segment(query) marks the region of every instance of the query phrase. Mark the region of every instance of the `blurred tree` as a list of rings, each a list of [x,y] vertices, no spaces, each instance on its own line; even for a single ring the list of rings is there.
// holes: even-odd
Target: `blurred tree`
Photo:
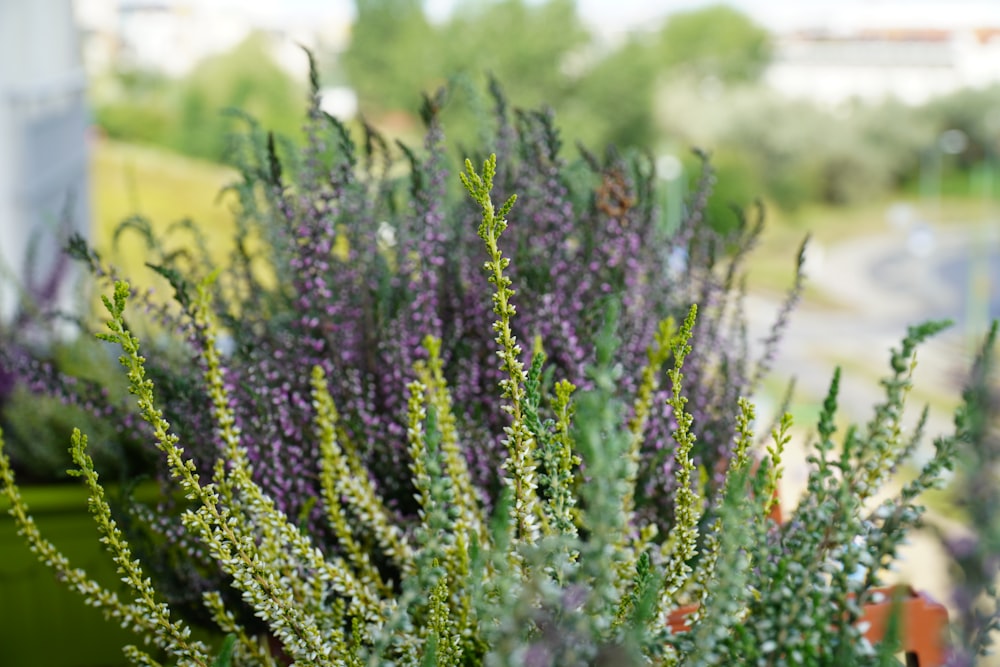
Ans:
[[[418,108],[420,92],[441,75],[440,37],[425,15],[421,0],[356,0],[356,17],[348,47],[338,61],[350,84],[358,95],[362,113],[369,114],[401,109],[409,111]]]
[[[892,181],[892,169],[880,144],[866,136],[860,123],[818,108],[807,102],[783,99],[775,95],[763,93],[746,99],[738,118],[733,118],[720,141],[728,150],[748,155],[756,163],[766,191],[773,200],[786,209],[794,209],[808,202],[819,202],[838,205],[860,201],[884,191]]]
[[[658,62],[662,67],[686,70],[700,77],[715,77],[724,82],[753,80],[759,77],[770,60],[772,52],[770,35],[765,29],[752,21],[748,16],[729,6],[718,5],[707,8],[674,14],[659,33],[657,49]]]
[[[110,139],[147,144],[162,144],[174,121],[172,114],[159,99],[124,99],[119,101],[97,104],[94,113],[96,123]]]
[[[988,88],[978,89],[967,88],[946,96],[931,100],[922,110],[921,115],[925,121],[931,125],[933,134],[928,138],[930,144],[938,140],[941,134],[949,130],[960,130],[967,139],[968,143],[956,157],[958,164],[965,169],[985,159],[996,159],[1000,153],[1000,86],[993,86]]]
[[[733,85],[706,91],[693,76],[671,81],[658,99],[658,117],[663,132],[684,142],[712,150],[717,157],[716,163],[741,174],[740,179],[753,185],[752,194],[764,197],[790,211],[808,202],[847,204],[875,196],[898,184],[903,175],[918,163],[920,143],[927,134],[920,126],[900,120],[914,113],[894,103],[875,107],[861,106],[829,112],[805,101],[787,99],[757,84]],[[732,203],[746,205],[742,199]]]
[[[712,76],[724,82],[756,78],[770,57],[769,34],[740,12],[722,5],[676,15],[660,29],[638,31],[614,49],[596,42],[584,27],[573,0],[460,0],[451,16],[439,26],[428,22],[421,0],[356,0],[357,19],[348,49],[336,63],[360,96],[363,113],[375,117],[393,111],[415,112],[417,91],[431,89],[447,81],[459,83],[452,91],[472,102],[473,116],[485,101],[477,95],[488,71],[505,87],[513,105],[525,107],[552,106],[558,113],[566,136],[593,145],[652,146],[656,139],[653,106],[657,88],[667,75],[683,72],[703,78]],[[469,120],[449,118],[450,135],[471,138]]]
[[[486,111],[483,93],[488,73],[504,85],[514,104],[530,108],[545,104],[558,108],[574,85],[570,69],[572,56],[591,41],[577,14],[573,0],[550,0],[538,3],[519,0],[461,1],[444,24],[431,24],[420,0],[356,0],[357,16],[349,46],[336,62],[327,61],[327,74],[332,67],[342,71],[359,96],[362,113],[378,122],[380,116],[399,111],[415,117],[421,92],[430,92],[447,82],[452,84],[452,97],[465,98],[446,111],[450,136],[463,143],[473,141],[478,117]]]
[[[575,61],[583,57],[590,38],[577,13],[573,0],[549,0],[542,2],[519,0],[462,0],[448,21],[439,28],[442,75],[450,82],[455,103],[446,107],[444,117],[449,136],[465,147],[478,146],[483,133],[495,122],[489,107],[493,102],[483,97],[487,87],[487,76],[492,76],[503,88],[511,104],[517,107],[535,109],[546,105],[555,109],[561,114],[576,93],[578,71],[574,71]]]
[[[190,74],[181,81],[176,93],[176,120],[166,140],[169,146],[185,154],[220,161],[225,157],[233,121],[222,112],[228,108],[238,108],[254,117],[266,128],[293,139],[300,134],[300,127],[306,104],[304,87],[276,63],[269,54],[266,35],[254,34],[231,51],[205,60]]]
[[[654,120],[654,99],[661,70],[656,59],[656,52],[646,35],[631,37],[620,47],[597,61],[580,79],[573,95],[567,97],[560,109],[566,116],[565,127],[589,145],[612,144],[619,146],[651,147],[655,142],[657,129]]]
[[[567,145],[579,140],[595,148],[607,144],[682,155],[690,145],[712,151],[724,185],[711,216],[723,221],[731,217],[728,204],[746,205],[758,195],[789,210],[810,201],[849,203],[878,195],[913,180],[919,171],[921,151],[932,150],[944,129],[960,129],[969,139],[969,147],[951,162],[973,164],[1000,151],[1000,88],[960,91],[917,110],[894,102],[872,105],[857,104],[832,112],[801,101],[783,99],[758,82],[772,52],[768,33],[736,10],[721,5],[674,15],[664,24],[638,30],[616,45],[602,44],[588,34],[572,0],[459,0],[454,12],[440,24],[429,21],[422,0],[357,0],[357,18],[347,52],[323,59],[325,80],[351,85],[359,95],[362,112],[379,127],[405,139],[417,137],[420,95],[448,82],[451,100],[443,111],[449,138],[463,156],[483,142],[481,133],[492,122],[485,78],[489,72],[501,83],[512,105],[523,108],[554,107]],[[300,86],[268,58],[266,38],[257,35],[231,53],[212,58],[179,83],[142,72],[124,72],[96,109],[97,120],[112,137],[156,143],[196,156],[219,160],[225,152],[228,121],[219,110],[238,105],[281,134],[296,135],[304,96]]]
[[[306,102],[304,87],[270,57],[266,35],[254,34],[229,52],[208,58],[189,74],[178,81],[150,72],[124,71],[116,77],[113,93],[106,93],[95,100],[95,119],[109,137],[121,140],[159,145],[184,154],[220,162],[225,160],[233,120],[224,114],[224,108],[238,108],[257,118],[264,127],[291,138],[298,136]]]
[[[171,80],[159,73],[144,69],[124,69],[111,78],[100,81],[99,85],[91,86],[91,98],[94,105],[95,120],[106,135],[113,139],[153,144],[162,142],[172,122],[169,100]]]
[[[522,0],[495,0],[487,1],[464,0],[440,31],[440,46],[441,62],[447,77],[459,70],[478,76],[488,71],[503,84],[507,84],[519,104],[533,107],[544,103],[556,106],[572,89],[574,77],[571,59],[590,42],[590,38],[577,13],[574,0],[549,0],[541,3]]]
[[[740,223],[740,211],[749,211],[756,202],[763,199],[763,194],[766,190],[758,165],[750,156],[732,151],[713,153],[711,164],[716,177],[711,196],[704,212],[705,218],[714,229],[725,232],[734,231]],[[699,174],[701,163],[690,155],[684,159],[687,174]]]
[[[936,136],[933,124],[926,115],[891,98],[880,104],[855,104],[846,124],[856,127],[861,136],[861,140],[869,151],[876,150],[883,163],[886,174],[883,184],[887,187],[896,188],[903,184],[907,179],[915,177],[919,172],[921,151],[926,148],[927,142]]]

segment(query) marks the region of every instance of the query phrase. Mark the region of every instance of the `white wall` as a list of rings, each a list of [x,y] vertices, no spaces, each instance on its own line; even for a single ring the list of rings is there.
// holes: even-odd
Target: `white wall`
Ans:
[[[81,65],[78,39],[70,0],[0,0],[0,269],[4,273],[0,293],[0,318],[7,323],[18,309],[18,290],[10,279],[39,288],[51,274],[60,258],[65,234],[59,223],[68,222],[86,236],[89,230],[89,202],[86,147],[87,115],[84,96],[85,78]],[[73,305],[70,279],[60,288],[56,304],[65,309]]]

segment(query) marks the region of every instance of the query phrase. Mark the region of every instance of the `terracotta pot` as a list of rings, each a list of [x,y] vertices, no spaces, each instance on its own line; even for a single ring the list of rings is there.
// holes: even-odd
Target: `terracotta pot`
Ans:
[[[891,616],[898,607],[900,615],[901,648],[906,657],[908,667],[941,667],[945,662],[945,649],[944,644],[948,623],[948,613],[944,606],[931,600],[926,594],[918,592],[909,587],[901,586],[874,589],[880,602],[865,604],[860,622],[868,624],[864,636],[874,645],[885,638]],[[688,617],[697,610],[697,605],[688,605],[677,610],[669,616],[668,623],[673,632],[684,632],[689,630]]]

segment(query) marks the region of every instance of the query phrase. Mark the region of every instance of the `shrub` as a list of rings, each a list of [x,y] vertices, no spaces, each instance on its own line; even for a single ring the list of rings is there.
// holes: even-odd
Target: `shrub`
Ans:
[[[327,553],[340,549],[323,511],[322,454],[308,425],[316,419],[309,369],[322,367],[339,412],[338,434],[360,467],[367,470],[395,521],[407,522],[418,512],[409,466],[407,386],[419,378],[414,365],[430,358],[422,343],[429,335],[439,341],[437,373],[451,387],[454,425],[475,488],[490,508],[498,499],[506,451],[498,435],[510,419],[494,390],[503,376],[495,363],[494,334],[478,324],[489,319],[491,305],[483,300],[482,251],[468,199],[451,198],[440,114],[444,94],[426,99],[427,138],[422,152],[398,145],[410,171],[400,171],[383,139],[369,128],[358,146],[344,127],[319,111],[315,76],[304,149],[263,132],[251,119],[234,156],[242,176],[231,188],[236,195],[236,252],[230,264],[218,269],[193,224],[172,227],[190,235],[189,251],[177,251],[176,239],[157,239],[140,217],[127,220],[120,233],[138,233],[148,242],[148,264],[174,285],[173,304],[149,292],[133,294],[129,326],[150,341],[146,370],[156,384],[164,414],[202,475],[210,475],[224,444],[213,433],[210,387],[196,370],[203,367],[204,342],[189,313],[198,277],[219,273],[210,289],[236,418],[258,483],[280,510],[308,529]],[[788,313],[799,295],[800,273],[759,359],[751,359],[741,307],[740,272],[764,222],[761,210],[732,216],[740,223],[727,235],[716,231],[703,220],[714,177],[706,162],[680,229],[665,231],[655,204],[653,170],[645,156],[611,152],[599,157],[585,151],[575,162],[562,159],[560,138],[550,112],[510,111],[498,86],[492,85],[497,125],[493,142],[501,160],[494,182],[500,197],[519,192],[523,224],[506,233],[521,315],[511,322],[512,331],[532,351],[544,348],[548,362],[537,380],[544,393],[559,376],[586,390],[594,387],[587,370],[597,360],[603,328],[611,325],[617,338],[615,396],[625,405],[635,405],[641,391],[650,393],[649,416],[631,415],[638,426],[635,513],[664,533],[673,526],[677,488],[670,432],[676,427],[662,379],[675,362],[664,348],[651,366],[648,348],[664,320],[682,321],[691,303],[701,304],[693,335],[700,341],[685,364],[690,390],[688,409],[699,425],[690,456],[708,495],[720,492],[736,426],[732,407],[740,394],[750,396],[767,372]],[[223,576],[205,548],[181,531],[177,484],[163,465],[159,468],[166,499],[157,508],[133,507],[134,517],[116,515],[175,607],[197,623],[212,624],[202,607],[201,592],[222,586]],[[115,383],[74,376],[45,359],[20,353],[15,330],[0,350],[3,367],[37,393],[83,409],[111,428],[121,443],[149,442],[152,434]],[[77,238],[69,250],[108,285],[118,278],[117,270]],[[11,447],[15,465],[23,472],[32,461],[23,448]],[[541,401],[535,419],[554,419],[551,406]],[[64,457],[60,449],[45,456],[57,466]]]
[[[74,426],[83,426],[96,435],[94,455],[106,473],[122,478],[151,470],[151,465],[136,442],[124,436],[123,426],[114,415],[112,393],[107,390],[115,377],[114,361],[93,339],[77,339],[72,335],[79,312],[59,312],[59,307],[74,300],[69,287],[81,277],[67,256],[50,246],[57,241],[49,235],[36,235],[29,241],[24,262],[25,276],[6,276],[15,289],[11,290],[15,303],[9,318],[0,322],[0,425],[7,431],[9,452],[18,460],[19,470],[26,480],[33,482],[66,481],[65,444]],[[64,241],[74,228],[68,217],[60,219],[54,235]],[[125,398],[122,391],[116,399]]]
[[[423,152],[399,145],[411,168],[401,173],[382,137],[368,129],[359,148],[344,127],[319,111],[315,77],[307,145],[302,151],[267,134],[251,121],[236,156],[242,179],[231,188],[238,195],[236,254],[213,285],[213,305],[226,347],[227,380],[237,397],[236,414],[259,483],[284,512],[324,533],[320,507],[319,452],[306,425],[314,419],[308,368],[321,365],[340,411],[342,436],[373,475],[390,508],[404,517],[416,511],[407,466],[405,388],[415,379],[414,362],[428,357],[420,342],[430,335],[440,340],[441,372],[453,389],[454,413],[474,482],[494,502],[499,485],[498,469],[506,454],[495,434],[508,420],[493,390],[502,376],[495,365],[492,334],[477,325],[490,314],[481,297],[481,251],[468,201],[451,199],[439,114],[444,97],[427,98],[424,108],[428,131]],[[629,405],[639,392],[649,344],[664,318],[682,320],[691,302],[702,304],[694,334],[700,342],[686,365],[692,388],[689,407],[701,429],[691,456],[710,489],[717,490],[732,447],[733,405],[738,395],[750,395],[767,372],[787,315],[798,296],[800,273],[759,360],[751,359],[741,310],[740,271],[764,221],[760,210],[740,215],[733,231],[723,236],[704,223],[703,216],[714,178],[707,162],[680,230],[663,230],[655,203],[653,170],[643,155],[587,154],[572,163],[561,157],[560,137],[549,112],[512,112],[494,85],[497,125],[494,142],[500,165],[495,181],[499,196],[520,192],[525,225],[507,233],[521,314],[511,325],[519,339],[545,348],[551,369],[538,380],[546,387],[558,375],[585,389],[592,386],[585,369],[596,360],[598,337],[606,320],[614,320],[622,373],[615,392]],[[150,265],[173,283],[178,300],[173,308],[149,295],[135,297],[145,305],[129,315],[133,327],[148,326],[156,351],[147,361],[147,370],[160,389],[164,412],[203,473],[211,471],[222,444],[200,437],[212,430],[207,385],[189,370],[200,366],[198,331],[184,315],[196,278],[216,271],[206,252],[173,253],[136,220],[128,228],[147,233]],[[671,411],[659,379],[673,362],[665,353],[651,372],[652,415],[641,432],[636,510],[665,530],[672,524],[675,487],[670,450]],[[78,239],[70,250],[104,280],[113,280],[117,272]],[[75,400],[63,385],[48,390]]]
[[[723,87],[707,86],[703,80],[677,77],[668,82],[657,98],[661,128],[689,143],[715,147],[720,163],[746,164],[744,180],[752,184],[752,191],[790,212],[812,202],[836,206],[855,204],[885,195],[919,170],[921,153],[933,129],[920,112],[891,101],[875,105],[860,103],[833,111],[803,100],[791,100],[760,86],[742,85]],[[734,192],[737,203],[746,202],[745,192]]]
[[[584,390],[561,378],[549,383],[545,355],[536,348],[529,365],[511,326],[518,317],[515,275],[501,243],[516,197],[494,204],[496,161],[492,156],[477,173],[469,162],[461,179],[482,213],[478,231],[492,293],[492,315],[478,325],[490,331],[501,379],[496,390],[504,415],[501,491],[493,504],[476,488],[450,385],[445,379],[440,338],[425,337],[405,392],[407,464],[419,513],[401,524],[378,490],[384,482],[361,465],[359,441],[347,436],[334,395],[335,378],[304,352],[313,420],[299,425],[321,453],[322,512],[339,549],[331,554],[253,479],[270,462],[250,457],[252,436],[239,421],[240,394],[221,353],[210,278],[192,286],[173,276],[196,346],[212,420],[194,441],[180,438],[167,421],[135,336],[125,320],[129,286],[121,281],[104,301],[110,316],[103,338],[120,346],[131,392],[172,475],[190,504],[182,513],[183,533],[201,544],[263,625],[246,626],[239,605],[227,603],[222,589],[204,591],[203,603],[227,637],[215,664],[380,665],[891,664],[894,644],[870,647],[856,621],[898,546],[922,513],[916,495],[939,481],[970,426],[959,419],[955,435],[935,439],[935,454],[901,490],[876,503],[874,495],[923,438],[923,422],[909,435],[901,425],[918,343],[945,326],[939,322],[912,328],[892,357],[885,397],[867,426],[846,429],[838,449],[834,442],[839,373],[835,375],[820,418],[807,494],[787,523],[778,526],[769,514],[792,419],[784,416],[757,468],[751,466],[754,408],[745,398],[734,402],[734,447],[721,468],[718,494],[710,495],[692,457],[700,425],[690,411],[685,372],[698,344],[695,305],[682,320],[663,319],[651,340],[631,406],[621,397],[623,339],[611,318],[601,328]],[[82,434],[76,431],[70,451],[89,489],[100,533],[129,588],[128,599],[94,586],[38,534],[20,497],[7,456],[0,451],[0,475],[14,515],[35,552],[93,604],[139,633],[148,648],[128,647],[125,653],[137,664],[209,665],[212,653],[162,601],[111,515]],[[646,421],[657,421],[652,379],[667,356],[675,502],[669,533],[638,513],[640,444]],[[209,471],[187,455],[198,440],[217,442],[220,454]],[[691,601],[700,603],[685,632],[670,632],[668,613]]]
[[[957,448],[955,477],[951,485],[955,498],[954,506],[960,513],[962,526],[960,532],[942,535],[942,543],[952,562],[953,597],[955,646],[947,665],[954,667],[974,665],[982,657],[990,654],[1000,622],[1000,598],[997,594],[996,579],[1000,553],[1000,524],[992,514],[1000,499],[1000,488],[997,483],[997,464],[1000,459],[1000,388],[996,366],[996,345],[998,325],[995,321],[975,361],[969,382],[964,392],[964,404],[955,419],[966,435]]]

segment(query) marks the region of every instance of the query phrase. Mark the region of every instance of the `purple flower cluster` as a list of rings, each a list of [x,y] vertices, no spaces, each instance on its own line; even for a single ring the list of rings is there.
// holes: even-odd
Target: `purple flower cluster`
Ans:
[[[507,421],[498,396],[499,369],[476,210],[466,201],[453,201],[438,97],[426,101],[427,135],[421,151],[401,147],[411,169],[405,174],[384,141],[369,127],[359,148],[346,128],[311,105],[305,148],[283,147],[251,124],[237,157],[243,179],[232,187],[239,197],[237,252],[215,285],[214,306],[227,334],[226,378],[257,479],[283,510],[323,536],[318,453],[313,432],[309,377],[314,364],[323,367],[341,417],[346,446],[364,461],[380,490],[402,517],[414,511],[405,434],[406,388],[427,335],[438,337],[466,454],[476,482],[492,494],[503,457],[500,434]],[[680,321],[692,303],[701,305],[693,352],[684,368],[697,439],[694,456],[717,485],[729,456],[738,396],[750,394],[757,374],[748,355],[738,284],[740,263],[759,232],[759,225],[746,225],[723,237],[702,219],[713,178],[707,163],[678,230],[666,230],[656,203],[655,175],[647,158],[610,152],[601,158],[586,152],[577,160],[566,159],[550,112],[511,112],[495,88],[497,126],[492,146],[483,147],[498,155],[497,199],[519,195],[503,245],[515,291],[514,332],[526,352],[538,341],[547,354],[553,377],[587,387],[597,338],[611,312],[616,314],[620,398],[629,404],[660,320],[671,315]],[[176,335],[166,350],[147,351],[148,369],[168,419],[203,471],[208,472],[219,451],[198,367],[200,336],[185,318],[162,309],[155,314],[161,328]],[[661,387],[643,444],[637,506],[644,517],[670,525],[675,488],[671,469],[674,425]],[[159,268],[174,284],[181,307],[190,306],[192,266],[173,264],[168,256]],[[178,346],[194,361],[178,364]],[[194,274],[206,274],[215,267],[195,267]]]

